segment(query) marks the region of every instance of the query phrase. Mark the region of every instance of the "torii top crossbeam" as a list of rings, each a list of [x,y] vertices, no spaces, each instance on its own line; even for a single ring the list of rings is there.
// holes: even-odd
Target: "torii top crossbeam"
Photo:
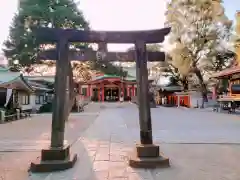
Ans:
[[[97,43],[103,42],[112,43],[136,43],[136,41],[142,41],[145,43],[160,43],[164,41],[164,37],[170,32],[170,28],[165,28],[157,30],[153,30],[133,31],[89,31],[79,30],[69,29],[47,28],[36,28],[38,29],[34,29],[38,41],[42,43],[51,43],[58,42],[62,37],[67,38],[68,42],[76,42]]]

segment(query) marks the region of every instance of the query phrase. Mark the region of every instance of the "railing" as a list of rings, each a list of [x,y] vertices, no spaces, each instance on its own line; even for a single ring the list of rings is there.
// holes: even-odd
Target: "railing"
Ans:
[[[16,120],[21,119],[21,115],[20,110],[17,109],[16,112],[17,113],[6,115],[6,112],[3,110],[0,111],[0,123],[4,123],[4,122]]]
[[[17,120],[17,114],[9,114],[11,115],[7,115],[1,119],[3,122],[10,121]]]
[[[78,97],[77,98],[78,112],[82,112],[84,110],[84,106],[86,106],[91,100],[91,98],[89,97],[84,96],[80,96]]]

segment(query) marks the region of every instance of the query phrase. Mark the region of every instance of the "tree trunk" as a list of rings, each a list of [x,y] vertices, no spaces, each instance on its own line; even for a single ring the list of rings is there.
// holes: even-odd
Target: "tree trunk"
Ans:
[[[183,89],[184,91],[188,91],[188,82],[187,77],[183,77],[181,80],[182,86],[183,84]]]
[[[202,103],[201,108],[204,108],[204,102],[208,102],[207,93],[207,88],[205,83],[204,82],[203,77],[199,69],[196,68],[195,73],[195,74],[197,77],[199,81],[200,85],[200,89],[202,96]]]

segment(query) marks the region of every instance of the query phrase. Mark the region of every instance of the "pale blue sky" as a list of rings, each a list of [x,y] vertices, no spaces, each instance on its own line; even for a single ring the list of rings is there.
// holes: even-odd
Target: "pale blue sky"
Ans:
[[[226,14],[228,17],[228,18],[232,20],[235,19],[235,15],[236,11],[237,11],[239,10],[240,12],[240,0],[224,0],[224,5]]]
[[[165,0],[102,0],[80,0],[80,7],[83,11],[87,20],[90,22],[92,29],[99,30],[134,30],[151,29],[162,28],[164,23]],[[8,34],[8,29],[12,19],[14,12],[16,12],[18,0],[2,0],[1,4],[0,19],[1,24],[0,41],[0,45],[7,38]],[[236,10],[240,9],[240,0],[225,0],[224,6],[225,6],[227,15],[230,19],[234,19],[234,15]],[[122,50],[126,48],[126,45],[111,45],[110,48],[112,50]]]

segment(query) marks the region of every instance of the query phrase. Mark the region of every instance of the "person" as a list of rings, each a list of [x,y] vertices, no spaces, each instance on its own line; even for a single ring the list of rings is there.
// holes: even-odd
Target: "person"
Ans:
[[[229,102],[228,107],[228,113],[234,113],[236,108],[236,103],[234,101],[230,101],[232,102]]]
[[[167,99],[168,101],[167,96],[165,96],[164,99],[164,103],[165,105],[168,104]]]
[[[121,104],[122,103],[124,99],[123,100],[123,95],[121,93],[120,100]]]
[[[161,104],[164,105],[164,96],[162,96],[161,100]]]

